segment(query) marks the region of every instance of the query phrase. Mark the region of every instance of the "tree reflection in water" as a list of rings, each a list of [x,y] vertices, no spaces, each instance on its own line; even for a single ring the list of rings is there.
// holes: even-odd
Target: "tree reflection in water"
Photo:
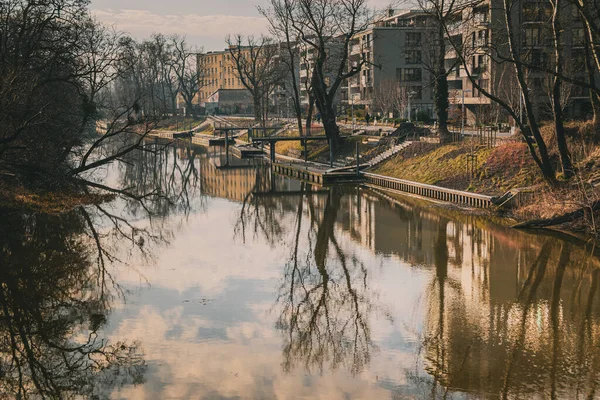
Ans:
[[[170,235],[166,227],[149,222],[177,211],[185,214],[202,199],[196,165],[196,154],[190,147],[172,148],[155,143],[145,143],[147,149],[128,154],[118,165],[118,175],[108,178],[107,189],[119,195],[112,203],[77,208],[63,215],[26,214],[18,210],[0,210],[0,306],[0,398],[108,398],[113,390],[119,386],[144,383],[146,368],[140,343],[112,342],[102,337],[102,329],[106,322],[115,296],[125,295],[111,273],[115,267],[127,264],[127,257],[139,256],[151,261],[156,246],[164,244]]]
[[[144,379],[145,366],[138,343],[110,342],[100,337],[98,332],[105,322],[110,309],[110,275],[104,264],[97,262],[99,255],[89,243],[89,214],[82,208],[64,215],[54,216],[39,214],[26,216],[13,211],[0,211],[3,224],[0,233],[1,248],[0,299],[2,318],[0,326],[0,370],[2,377],[0,381],[0,397],[5,398],[67,398],[75,396],[97,396],[108,388],[125,384],[141,383]]]
[[[279,243],[290,249],[290,254],[284,266],[283,281],[278,294],[277,307],[280,311],[276,326],[284,335],[282,368],[289,373],[300,364],[308,371],[322,373],[325,369],[335,370],[342,367],[353,374],[358,374],[368,366],[374,346],[372,341],[369,320],[374,312],[382,312],[389,318],[385,310],[374,302],[377,294],[368,286],[368,270],[356,254],[342,247],[336,236],[336,225],[342,213],[342,198],[348,195],[343,188],[333,187],[327,190],[317,190],[309,184],[302,183],[300,191],[305,194],[291,197],[257,196],[250,194],[244,202],[238,223],[238,229],[245,240],[245,229],[252,226],[254,235],[261,234],[273,244]],[[293,221],[283,220],[293,216]],[[294,228],[287,231],[286,226]]]
[[[540,393],[552,399],[565,398],[595,398],[599,377],[599,324],[597,287],[598,283],[598,260],[587,249],[553,237],[528,237],[532,242],[524,244],[520,252],[524,268],[518,272],[519,291],[512,301],[495,299],[490,285],[486,281],[480,298],[474,294],[472,279],[462,272],[457,282],[449,273],[448,248],[451,244],[447,237],[448,221],[440,218],[434,253],[436,273],[432,283],[428,303],[426,330],[423,340],[425,367],[432,379],[412,375],[414,383],[419,379],[422,388],[430,387],[430,398],[445,398],[457,391],[490,398],[528,398]]]

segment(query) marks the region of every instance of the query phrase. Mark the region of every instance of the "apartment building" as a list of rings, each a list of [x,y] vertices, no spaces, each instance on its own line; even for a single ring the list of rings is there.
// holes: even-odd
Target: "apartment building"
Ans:
[[[199,70],[202,71],[203,79],[201,86],[198,100],[201,105],[205,105],[206,101],[216,92],[221,89],[231,89],[235,90],[246,89],[242,83],[237,73],[235,62],[232,58],[228,49],[221,51],[213,51],[198,55],[197,61]]]
[[[498,54],[508,54],[504,8],[500,0],[487,0],[464,10],[455,16],[455,20],[448,24],[452,42],[461,47],[470,73],[479,86],[514,105],[519,103],[520,91],[515,79],[514,66],[508,62],[501,63]],[[554,47],[551,21],[552,15],[552,6],[548,1],[533,0],[520,0],[513,9],[512,15],[514,36],[519,53],[524,62],[544,68],[552,68]],[[510,122],[504,111],[476,88],[469,78],[456,53],[450,45],[446,55],[446,68],[451,71],[448,77],[451,107],[459,111],[464,101],[466,119],[468,124],[483,123]],[[566,4],[560,14],[562,30],[563,47],[569,75],[585,80],[584,29],[575,7]],[[550,116],[550,83],[548,74],[530,69],[527,73],[528,86],[538,117]],[[572,117],[584,116],[589,110],[589,92],[575,86],[565,86],[565,92],[569,96],[567,113]]]
[[[309,102],[308,90],[311,84],[311,76],[313,69],[314,62],[316,58],[316,49],[305,43],[299,43],[297,46],[299,57],[299,66],[298,71],[300,90],[301,104],[306,107]],[[326,51],[328,55],[326,63],[324,67],[325,81],[329,87],[337,75],[337,74],[344,47],[344,42],[343,38],[337,37],[331,37],[327,39],[326,47]],[[336,94],[336,103],[339,104],[342,98],[339,90]]]
[[[359,74],[348,79],[343,88],[342,100],[347,104],[361,104],[374,111],[378,108],[374,103],[374,99],[382,89],[397,85],[410,97],[410,102],[405,99],[402,107],[404,116],[407,116],[409,102],[413,116],[418,112],[425,112],[433,116],[433,92],[431,75],[425,66],[430,57],[430,50],[427,39],[430,26],[427,22],[429,17],[421,11],[411,10],[398,11],[394,10],[389,10],[385,17],[377,20],[370,29],[354,37],[351,42],[349,52],[349,67],[356,66],[362,59],[366,60]]]

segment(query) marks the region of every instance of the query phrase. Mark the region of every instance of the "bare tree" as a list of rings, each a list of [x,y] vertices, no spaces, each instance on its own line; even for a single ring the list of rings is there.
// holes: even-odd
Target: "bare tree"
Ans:
[[[291,11],[290,0],[269,0],[269,8],[265,8],[259,7],[259,11],[269,22],[272,35],[280,41],[282,49],[280,56],[281,63],[286,66],[289,78],[282,83],[290,85],[293,105],[298,127],[299,135],[303,135],[301,92],[301,84],[299,81],[298,71],[301,58],[298,47],[299,37],[298,33],[293,29]]]
[[[455,24],[457,17],[461,15],[463,6],[462,3],[455,0],[417,0],[420,9],[426,13],[431,19],[427,23],[431,25],[430,38],[432,48],[430,52],[430,57],[426,56],[424,65],[433,77],[433,85],[434,103],[439,135],[441,143],[450,143],[454,138],[448,129],[449,105],[449,95],[448,76],[453,68],[446,68],[446,59],[448,48],[447,42],[452,41],[452,37],[447,35],[446,31],[447,27]]]
[[[306,51],[310,56],[310,66],[311,94],[321,115],[326,134],[335,148],[339,146],[340,134],[336,119],[335,103],[337,94],[343,81],[359,73],[362,67],[367,61],[364,55],[360,61],[353,65],[348,65],[349,51],[349,45],[353,37],[367,29],[369,25],[371,14],[368,9],[366,0],[289,0],[284,3],[287,10],[286,15],[299,38],[301,43],[301,51]]]
[[[409,93],[407,88],[400,85],[400,83],[393,79],[389,79],[380,82],[375,88],[373,95],[373,104],[376,110],[380,111],[386,119],[389,114],[402,115],[407,108],[409,99]]]
[[[278,47],[270,38],[264,37],[257,39],[250,36],[244,41],[243,36],[238,34],[233,37],[229,36],[225,39],[229,47],[229,52],[234,62],[238,77],[253,97],[255,120],[262,123],[264,125],[268,118],[269,102],[269,98],[272,93],[281,80],[282,76],[282,69],[279,62],[279,51]]]
[[[597,76],[600,72],[600,4],[594,0],[570,0],[577,8],[584,23],[586,55],[586,67],[588,74],[588,81],[592,88],[600,88],[600,84],[597,81]],[[594,115],[593,126],[596,133],[596,139],[600,138],[600,91],[596,90],[590,90],[590,98]]]
[[[567,144],[565,134],[563,107],[561,103],[564,91],[561,77],[563,73],[564,66],[563,65],[564,61],[563,52],[562,30],[559,12],[563,9],[562,14],[564,14],[564,9],[560,0],[551,0],[552,8],[552,29],[553,33],[555,76],[553,77],[552,100],[552,108],[554,119],[555,130],[561,162],[564,177],[568,179],[574,176],[574,170]]]
[[[499,63],[508,63],[511,67],[511,72],[523,103],[526,123],[520,118],[519,110],[512,105],[512,99],[504,99],[487,87],[483,87],[478,80],[478,75],[474,73],[473,66],[469,62],[469,55],[480,46],[476,41],[462,40],[458,42],[454,40],[449,41],[469,80],[474,88],[500,106],[513,118],[518,125],[534,161],[538,166],[545,180],[551,184],[556,184],[556,174],[554,166],[551,162],[546,143],[540,132],[540,126],[535,109],[535,94],[531,88],[528,76],[531,71],[527,66],[527,62],[524,58],[527,54],[522,54],[515,32],[516,26],[513,20],[513,8],[520,6],[513,0],[503,0],[503,11],[504,19],[501,27],[498,27],[496,34],[498,38],[495,44],[486,43],[485,47],[491,47],[486,56]],[[469,12],[474,4],[469,4],[465,9],[461,10],[461,20],[470,19],[473,14]],[[451,38],[455,35],[452,26],[442,20],[446,37]],[[467,12],[467,18],[463,18],[462,12]],[[533,135],[533,141],[529,137]]]
[[[200,90],[204,85],[204,81],[205,73],[203,65],[199,62],[198,55],[200,51],[194,49],[189,46],[185,38],[174,36],[171,39],[174,52],[173,69],[178,81],[178,91],[185,103],[188,112],[196,119],[198,115],[197,108],[193,101],[197,97]]]

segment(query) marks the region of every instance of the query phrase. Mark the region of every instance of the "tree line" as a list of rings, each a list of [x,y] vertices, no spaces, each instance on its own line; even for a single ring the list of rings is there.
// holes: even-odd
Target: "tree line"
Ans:
[[[160,120],[177,113],[177,98],[183,101],[189,113],[197,113],[193,104],[200,82],[195,50],[184,37],[156,34],[146,40],[138,41],[95,20],[88,10],[88,0],[7,0],[0,3],[0,176],[2,180],[48,187],[86,185],[94,171],[110,162],[120,159],[133,150],[142,149],[142,141]],[[105,134],[98,135],[97,128],[100,124]]]

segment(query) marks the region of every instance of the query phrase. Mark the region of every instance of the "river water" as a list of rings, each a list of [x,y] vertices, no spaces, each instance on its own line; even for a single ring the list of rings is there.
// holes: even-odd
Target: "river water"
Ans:
[[[111,187],[135,188],[137,194],[160,193],[141,202],[121,197],[99,207],[82,207],[63,215],[24,214],[15,210],[2,210],[2,230],[0,395],[4,398],[214,399],[398,399],[595,398],[600,374],[600,295],[598,291],[599,262],[594,244],[565,240],[557,235],[524,233],[478,218],[359,186],[320,188],[273,175],[262,163],[230,160],[213,150],[169,148],[164,151],[136,153],[94,177]]]

